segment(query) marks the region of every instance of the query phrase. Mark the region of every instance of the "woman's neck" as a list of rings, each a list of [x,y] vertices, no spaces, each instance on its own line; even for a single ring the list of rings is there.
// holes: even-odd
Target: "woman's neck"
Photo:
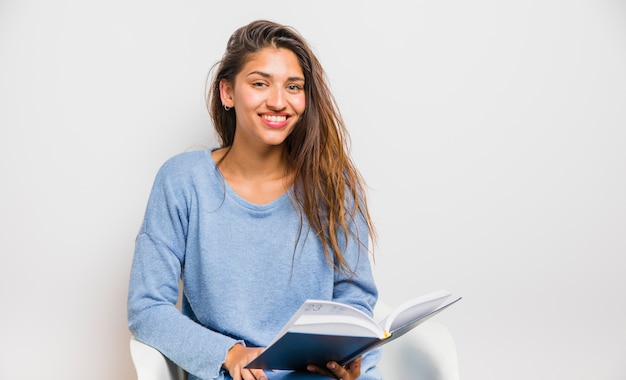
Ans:
[[[243,198],[253,203],[260,204],[266,204],[282,196],[292,184],[293,176],[288,173],[286,159],[282,149],[271,149],[261,152],[250,150],[238,149],[234,146],[229,148],[223,148],[212,152],[213,159],[218,165],[220,171],[225,180],[234,191]]]

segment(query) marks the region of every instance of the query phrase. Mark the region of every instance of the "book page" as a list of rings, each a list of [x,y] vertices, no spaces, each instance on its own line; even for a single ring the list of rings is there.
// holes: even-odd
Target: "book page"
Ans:
[[[430,313],[438,308],[451,294],[451,293],[445,290],[439,290],[410,300],[402,304],[398,307],[382,321],[380,323],[384,328],[386,332],[392,332]]]
[[[351,306],[329,301],[311,300],[307,300],[302,306],[297,313],[297,317],[292,320],[288,332],[313,333],[331,335],[359,336],[370,337],[380,337],[384,335],[382,328],[369,316],[360,310]]]

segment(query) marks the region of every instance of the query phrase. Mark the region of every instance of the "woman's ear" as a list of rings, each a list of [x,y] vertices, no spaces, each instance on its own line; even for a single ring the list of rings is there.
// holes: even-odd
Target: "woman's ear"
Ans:
[[[232,88],[231,84],[227,80],[223,79],[219,82],[220,97],[222,105],[222,106],[232,108],[234,107],[234,103],[232,93]]]

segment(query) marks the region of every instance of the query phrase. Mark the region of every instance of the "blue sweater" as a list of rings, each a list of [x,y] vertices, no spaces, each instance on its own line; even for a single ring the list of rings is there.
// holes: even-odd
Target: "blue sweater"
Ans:
[[[143,222],[137,238],[130,279],[128,302],[129,330],[141,341],[155,348],[190,373],[190,379],[230,379],[221,368],[228,350],[238,341],[248,346],[266,346],[306,298],[335,300],[349,304],[371,313],[378,296],[366,250],[351,237],[344,255],[357,275],[351,279],[332,269],[325,260],[321,243],[312,231],[308,233],[306,219],[299,240],[300,216],[287,194],[267,204],[253,204],[238,196],[222,178],[209,150],[183,153],[169,159],[158,172],[149,199]],[[375,365],[381,353],[377,349],[364,357],[361,379],[381,379],[380,374]],[[283,372],[267,373],[271,379],[311,379],[309,374],[287,374]],[[362,241],[367,241],[367,231],[362,220],[358,220],[350,227],[360,234]],[[183,285],[182,313],[176,307],[180,278]]]

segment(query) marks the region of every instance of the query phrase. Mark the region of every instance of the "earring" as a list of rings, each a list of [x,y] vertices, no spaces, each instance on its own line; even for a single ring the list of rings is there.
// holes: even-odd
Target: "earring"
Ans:
[[[228,111],[232,108],[225,105],[223,105],[223,106],[225,110],[226,111]]]

